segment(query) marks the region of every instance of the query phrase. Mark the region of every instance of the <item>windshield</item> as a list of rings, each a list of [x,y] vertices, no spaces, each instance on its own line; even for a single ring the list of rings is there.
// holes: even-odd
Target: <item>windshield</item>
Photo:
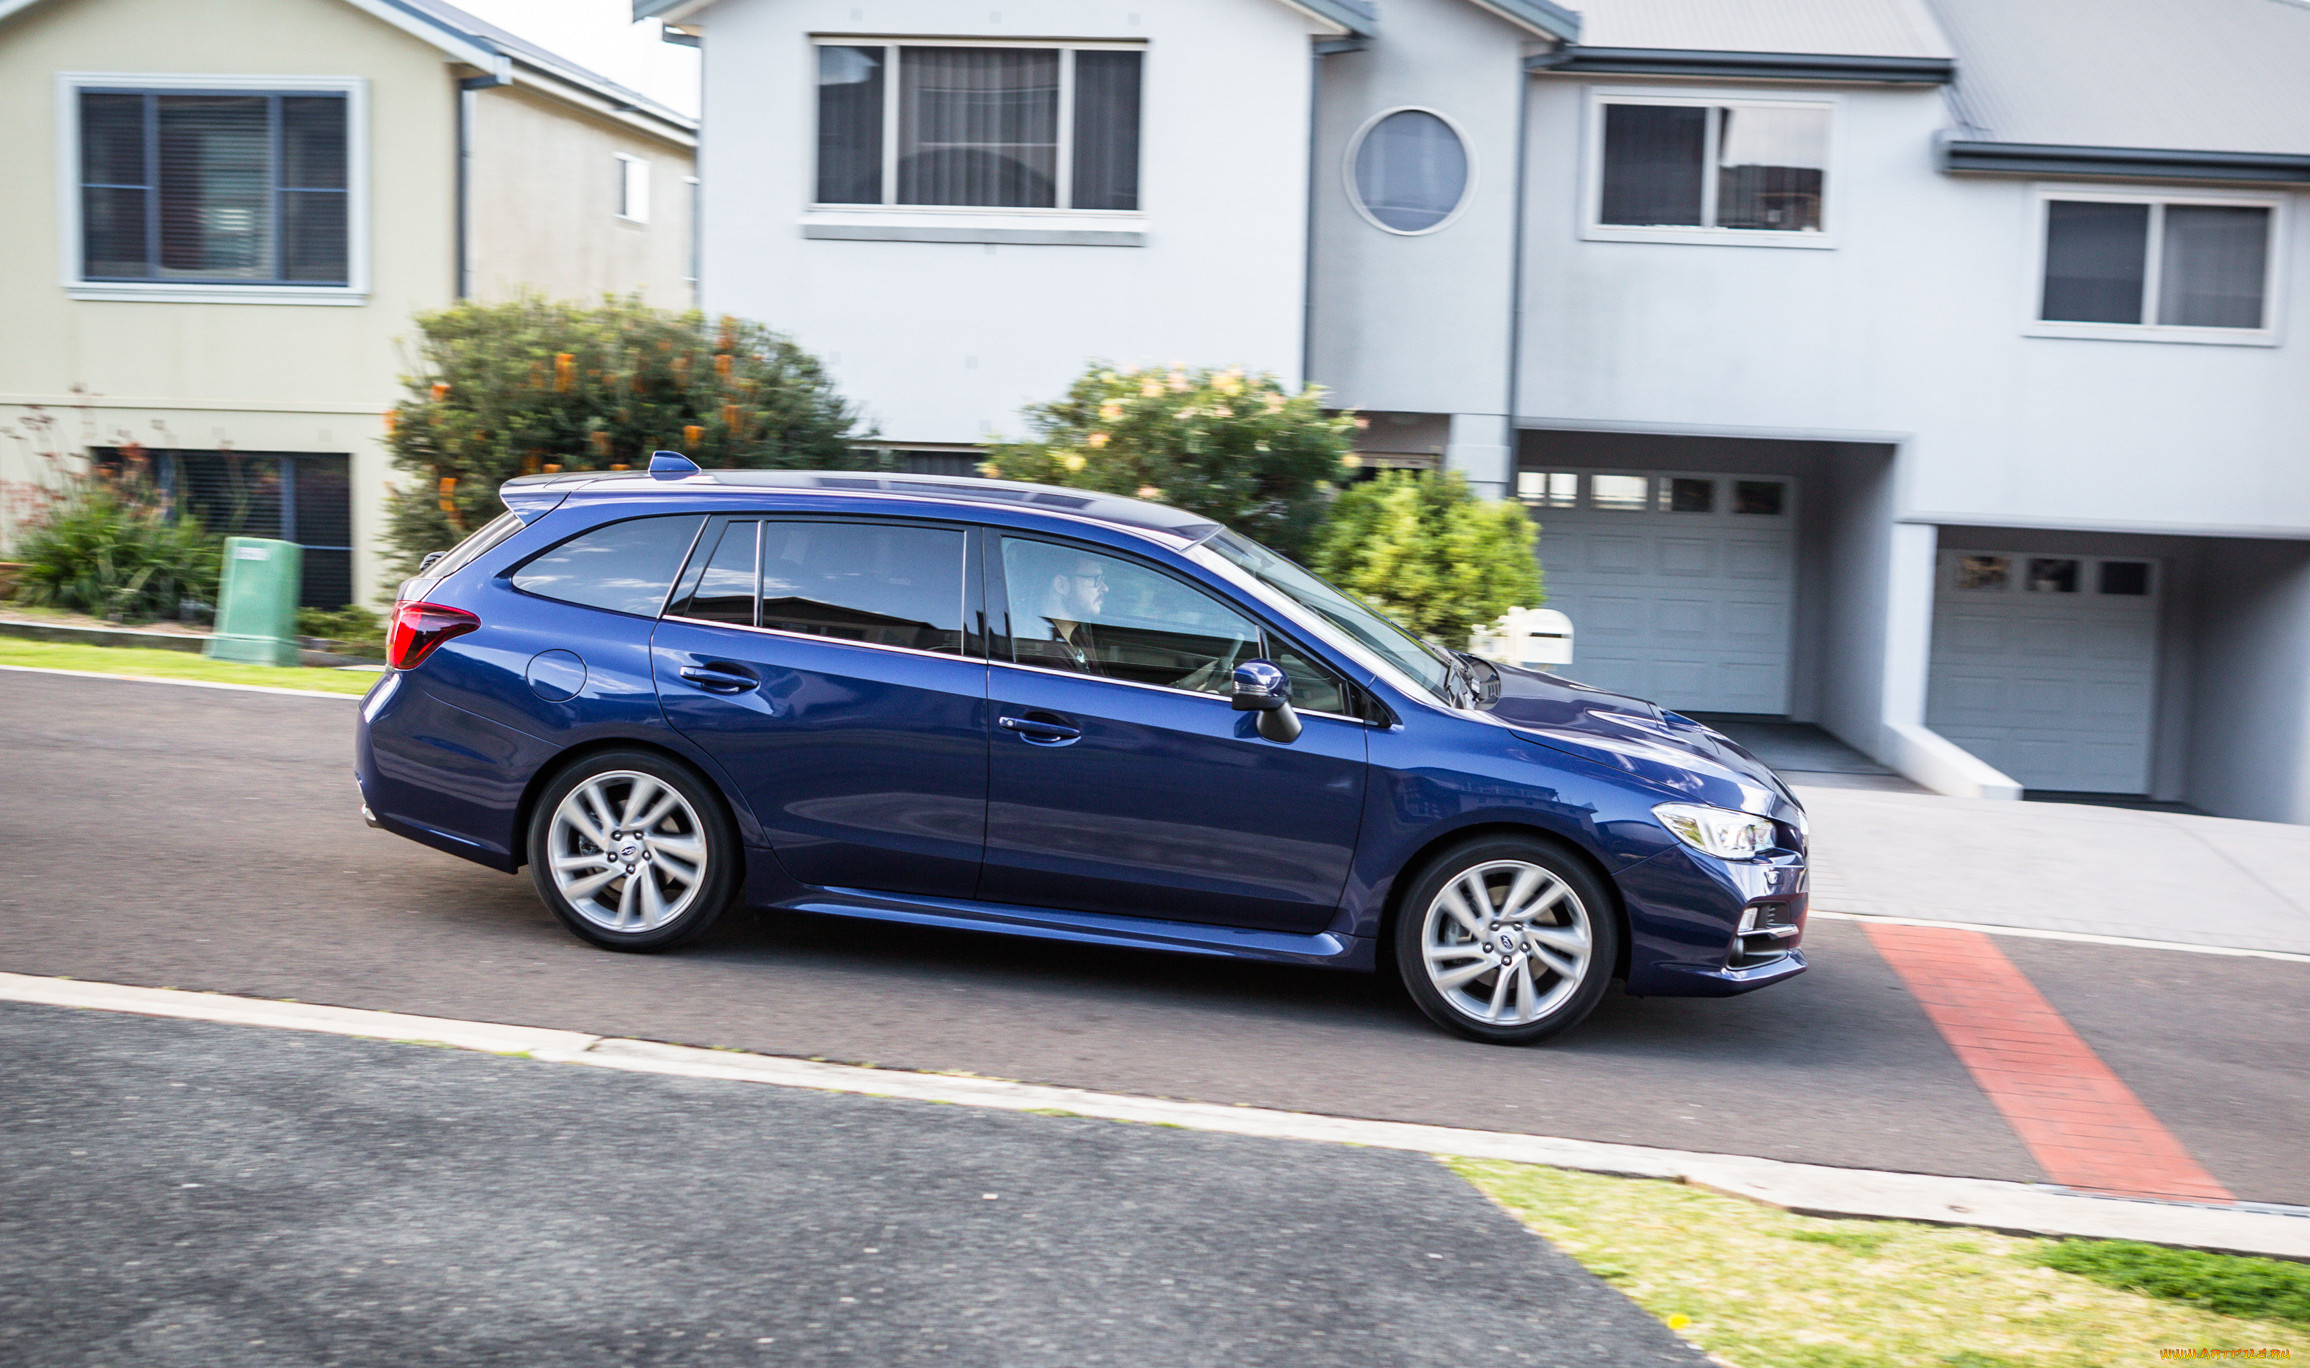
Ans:
[[[1221,531],[1203,544],[1232,564],[1324,619],[1446,701],[1453,701],[1450,686],[1453,675],[1451,660],[1374,610],[1279,555],[1235,533]]]

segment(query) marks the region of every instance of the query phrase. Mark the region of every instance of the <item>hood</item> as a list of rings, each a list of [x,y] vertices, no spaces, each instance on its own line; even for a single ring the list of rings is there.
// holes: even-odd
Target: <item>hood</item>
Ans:
[[[1501,695],[1488,712],[1527,741],[1615,770],[1673,797],[1775,817],[1802,826],[1802,809],[1781,779],[1765,764],[1718,732],[1644,701],[1531,670],[1499,664]]]

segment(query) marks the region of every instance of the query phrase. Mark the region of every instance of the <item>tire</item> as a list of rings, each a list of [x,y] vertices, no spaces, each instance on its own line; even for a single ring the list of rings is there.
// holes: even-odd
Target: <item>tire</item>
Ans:
[[[662,951],[692,940],[712,926],[735,896],[741,864],[736,830],[717,791],[694,770],[660,753],[638,750],[613,750],[585,756],[555,775],[540,795],[530,818],[527,842],[533,885],[549,909],[576,935],[602,948],[635,952]]]
[[[1400,978],[1413,1001],[1436,1023],[1469,1039],[1496,1044],[1532,1044],[1581,1022],[1603,998],[1618,959],[1620,927],[1611,893],[1588,867],[1561,847],[1536,838],[1484,837],[1446,851],[1424,868],[1406,891],[1397,911],[1392,946]]]

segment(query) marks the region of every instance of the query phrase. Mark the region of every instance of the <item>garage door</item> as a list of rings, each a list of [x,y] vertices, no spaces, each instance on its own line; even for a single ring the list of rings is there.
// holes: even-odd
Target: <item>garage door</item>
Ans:
[[[1526,471],[1519,473],[1519,493],[1541,525],[1540,549],[1549,606],[1569,614],[1575,628],[1575,662],[1565,673],[1575,678],[1683,711],[1786,714],[1795,576],[1795,482],[1786,478],[1697,473]]]
[[[1927,710],[1927,725],[2031,789],[2137,794],[2147,792],[2157,656],[2157,621],[2162,566],[2150,560],[1957,551],[1940,553]]]

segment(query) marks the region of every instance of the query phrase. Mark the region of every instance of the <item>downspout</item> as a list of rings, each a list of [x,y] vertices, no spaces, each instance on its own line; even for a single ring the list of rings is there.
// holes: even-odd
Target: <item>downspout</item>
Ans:
[[[471,180],[472,132],[478,91],[508,85],[512,82],[510,58],[497,53],[493,68],[489,74],[459,80],[455,113],[455,140],[456,146],[454,226],[454,298],[460,302],[471,295]]]
[[[1511,228],[1510,299],[1505,406],[1506,497],[1515,498],[1520,460],[1519,416],[1524,297],[1525,215],[1531,90],[1533,81],[1528,61],[1519,63],[1517,70],[1516,133]]]
[[[1317,230],[1317,203],[1320,180],[1319,162],[1320,140],[1320,96],[1323,59],[1330,55],[1363,50],[1368,44],[1366,37],[1352,36],[1319,40],[1312,44],[1308,109],[1308,176],[1303,245],[1303,299],[1300,371],[1303,390],[1312,380],[1313,321]]]

